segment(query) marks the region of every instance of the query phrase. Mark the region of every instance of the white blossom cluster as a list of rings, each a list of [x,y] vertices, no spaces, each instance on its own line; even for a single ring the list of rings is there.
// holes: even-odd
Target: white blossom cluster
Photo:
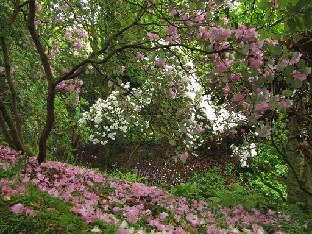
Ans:
[[[89,111],[82,114],[82,118],[78,121],[80,125],[86,125],[92,128],[92,134],[90,134],[90,140],[95,144],[101,143],[99,144],[105,145],[111,140],[115,140],[117,134],[122,133],[125,137],[130,120],[128,115],[129,113],[126,106],[121,104],[119,100],[120,95],[120,91],[116,90],[111,93],[106,99],[99,98],[96,103],[92,105]],[[127,83],[124,88],[126,89],[130,86]]]

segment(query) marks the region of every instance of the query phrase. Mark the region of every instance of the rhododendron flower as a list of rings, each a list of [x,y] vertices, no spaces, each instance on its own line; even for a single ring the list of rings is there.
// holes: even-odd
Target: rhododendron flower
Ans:
[[[62,73],[65,74],[69,73],[69,70],[66,68],[62,67],[61,70]]]
[[[18,214],[24,211],[25,209],[24,205],[20,203],[16,204],[10,207],[10,210],[14,213]]]
[[[236,81],[241,79],[242,77],[243,76],[239,73],[234,73],[230,75],[230,80],[232,81]]]
[[[233,102],[241,102],[243,99],[244,101],[245,95],[246,94],[240,93],[236,94],[235,94],[232,99]]]
[[[249,61],[250,66],[256,68],[262,65],[263,63],[262,59],[260,58],[250,58]]]
[[[198,11],[196,16],[195,21],[201,23],[205,20],[206,13],[201,11]]]
[[[229,19],[228,18],[224,18],[223,21],[224,24],[228,24],[229,23]]]
[[[81,29],[74,29],[74,33],[78,35],[82,38],[88,39],[88,37],[89,37],[87,32],[85,30]]]
[[[136,58],[139,60],[143,60],[144,59],[144,55],[142,53],[138,52]]]
[[[160,58],[155,61],[155,66],[158,67],[165,67],[165,66],[167,59],[168,58],[161,58],[163,59]]]
[[[263,113],[269,109],[270,108],[269,104],[265,101],[263,101],[263,102],[255,104],[255,110],[260,112]]]
[[[164,29],[164,32],[168,35],[175,34],[177,31],[177,27],[172,25],[168,26],[168,27]]]
[[[210,37],[210,42],[212,43],[216,42],[220,42],[220,41],[224,40],[230,36],[232,32],[232,30],[223,28],[219,28],[213,27],[209,29]]]
[[[180,14],[181,11],[176,9],[177,8],[175,8],[171,10],[171,14],[173,17],[179,14]]]
[[[68,39],[70,39],[72,36],[71,32],[67,29],[65,31],[65,37]]]
[[[68,10],[66,9],[70,6],[65,2],[61,7],[62,10]]]
[[[121,66],[121,71],[124,72],[126,71],[126,67],[125,66]]]
[[[188,14],[184,13],[180,13],[180,19],[183,21],[187,21],[189,18]]]
[[[230,66],[233,62],[233,60],[225,59],[218,61],[215,66],[215,68],[216,72],[220,73],[227,72]]]
[[[197,35],[198,38],[201,39],[208,39],[210,35],[210,34],[206,29],[204,26],[200,26],[199,29],[199,33]]]
[[[159,35],[155,33],[149,32],[147,32],[147,36],[148,36],[150,40],[154,40],[155,38],[155,40],[159,38]]]
[[[302,55],[300,52],[296,57],[295,55],[297,54],[293,53],[292,56],[292,57],[289,62],[290,65],[293,65],[299,62],[302,56]]]
[[[278,8],[279,5],[277,1],[274,1],[273,8],[276,8],[274,9]]]
[[[35,1],[35,5],[36,9],[38,12],[41,11],[42,8],[40,3],[37,2],[39,1]]]
[[[65,89],[67,91],[73,91],[75,89],[75,85],[74,84],[70,84],[66,86]]]
[[[293,73],[294,75],[294,79],[301,81],[303,81],[307,79],[307,75],[299,71],[294,71]]]
[[[35,27],[36,25],[41,26],[43,25],[43,22],[40,20],[35,20],[34,23]]]
[[[230,87],[228,86],[226,86],[222,88],[224,94],[227,95],[230,91]]]
[[[78,38],[76,38],[73,43],[73,46],[75,50],[78,50],[83,48],[83,45],[80,39]]]

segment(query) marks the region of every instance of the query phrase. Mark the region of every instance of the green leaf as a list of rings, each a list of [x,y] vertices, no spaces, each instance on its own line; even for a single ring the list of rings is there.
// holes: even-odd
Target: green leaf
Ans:
[[[305,61],[303,59],[299,59],[301,60],[297,63],[296,64],[297,67],[299,68],[303,68],[305,65]]]
[[[306,29],[311,29],[312,27],[312,18],[311,13],[306,12],[306,13],[303,17],[303,19],[304,25]]]
[[[273,110],[277,108],[278,106],[278,105],[275,99],[273,98],[271,98],[271,100],[269,102],[270,109]]]
[[[311,67],[305,67],[302,69],[305,74],[308,75],[311,73]]]
[[[297,80],[293,80],[292,85],[292,86],[294,89],[298,89],[302,87],[302,81]]]
[[[294,19],[288,19],[287,22],[287,24],[291,32],[295,32],[297,27],[296,23]]]
[[[293,95],[293,91],[291,90],[283,90],[282,93],[282,95],[286,96],[284,97],[289,97]]]
[[[169,140],[169,144],[173,146],[176,146],[176,141],[174,140]]]
[[[261,0],[258,4],[258,8],[262,10],[266,10],[270,5],[269,1],[265,0]]]

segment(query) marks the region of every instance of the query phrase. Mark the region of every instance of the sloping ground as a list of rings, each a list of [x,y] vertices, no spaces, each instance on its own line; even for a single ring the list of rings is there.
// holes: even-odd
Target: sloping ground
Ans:
[[[286,215],[269,210],[266,214],[254,209],[247,211],[241,205],[233,208],[221,207],[211,207],[206,201],[188,201],[183,197],[175,197],[171,194],[156,187],[150,187],[140,183],[132,183],[107,176],[93,170],[54,161],[45,162],[39,166],[35,158],[27,159],[9,148],[0,145],[0,174],[1,200],[10,204],[11,212],[21,215],[36,217],[43,208],[37,203],[24,204],[20,202],[12,203],[16,196],[29,196],[31,192],[31,187],[35,187],[45,194],[62,200],[70,207],[71,211],[87,223],[92,224],[102,221],[116,227],[117,234],[129,233],[153,233],[158,232],[167,233],[264,233],[267,228],[272,233],[287,233],[282,230],[282,224],[287,223],[296,229],[296,222]],[[81,231],[81,233],[99,232],[106,233],[105,228],[95,228]],[[20,173],[14,174],[14,170]],[[42,198],[38,197],[38,201]]]
[[[159,143],[140,147],[123,145],[123,147],[118,147],[119,151],[113,156],[106,156],[104,147],[100,145],[95,145],[91,144],[77,149],[77,161],[83,165],[90,165],[95,168],[99,168],[103,170],[117,169],[126,172],[131,171],[141,177],[147,178],[146,182],[150,185],[156,186],[169,187],[186,181],[192,175],[194,171],[203,172],[207,169],[216,166],[224,171],[227,164],[233,165],[236,169],[240,168],[240,163],[238,158],[231,157],[223,151],[200,152],[200,156],[196,156],[190,155],[184,164],[181,160],[174,161],[173,159],[176,154],[175,149],[166,141],[162,141]]]

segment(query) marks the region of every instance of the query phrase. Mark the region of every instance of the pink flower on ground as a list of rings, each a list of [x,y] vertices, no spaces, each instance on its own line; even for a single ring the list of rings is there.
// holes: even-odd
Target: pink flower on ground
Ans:
[[[190,213],[186,216],[186,220],[189,222],[195,227],[199,224],[200,224],[200,219],[195,215],[191,213]]]
[[[26,215],[34,217],[37,215],[34,209],[32,208],[26,207],[26,211],[25,209],[26,213]]]
[[[165,218],[166,220],[166,218],[168,215],[168,214],[164,212],[160,214],[159,218],[162,222]]]
[[[10,207],[10,209],[13,213],[18,214],[24,211],[25,209],[24,205],[20,203],[16,204]]]
[[[130,231],[126,230],[127,229],[120,228],[117,232],[116,234],[130,234]]]

